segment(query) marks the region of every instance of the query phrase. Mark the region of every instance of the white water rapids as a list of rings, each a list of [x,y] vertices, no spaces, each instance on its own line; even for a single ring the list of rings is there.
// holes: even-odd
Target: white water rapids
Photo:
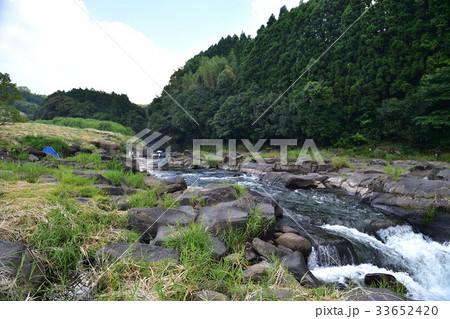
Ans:
[[[448,243],[440,244],[420,234],[414,233],[410,226],[398,226],[380,230],[378,234],[381,240],[361,232],[355,229],[337,225],[324,225],[323,228],[348,239],[353,243],[362,243],[385,257],[390,263],[390,269],[381,268],[371,264],[349,265],[338,267],[318,267],[315,261],[315,251],[309,258],[308,263],[314,275],[324,281],[345,283],[349,280],[353,280],[357,283],[363,283],[365,274],[370,273],[386,273],[394,275],[396,279],[407,287],[410,297],[415,300],[450,300],[450,247]],[[395,268],[403,271],[397,271],[389,270]]]

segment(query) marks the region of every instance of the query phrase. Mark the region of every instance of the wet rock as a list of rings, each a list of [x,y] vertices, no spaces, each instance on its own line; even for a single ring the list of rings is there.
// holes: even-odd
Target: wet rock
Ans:
[[[357,287],[349,292],[345,296],[345,300],[348,301],[404,301],[408,299],[388,289],[378,288]]]
[[[286,255],[286,251],[278,248],[258,238],[254,238],[252,241],[252,246],[259,255],[267,257],[273,255],[277,257],[281,257],[285,255]]]
[[[42,175],[38,177],[38,182],[46,183],[57,184],[59,183],[54,176],[48,175]]]
[[[199,293],[198,293],[194,299],[194,301],[228,301],[230,300],[228,296],[225,295],[214,291],[208,290],[204,290]]]
[[[295,251],[300,251],[306,258],[311,253],[312,247],[312,246],[309,240],[305,238],[294,233],[285,233],[276,239],[276,243],[279,245],[282,245]]]
[[[450,169],[443,169],[445,170],[440,170],[436,175],[436,179],[447,181],[450,181]]]
[[[157,234],[157,230],[162,226],[167,226],[186,225],[194,221],[196,217],[196,213],[187,212],[176,209],[169,209],[157,207],[153,208],[134,208],[128,211],[130,226],[139,232],[143,235],[143,240],[148,241],[150,240],[150,235],[153,239]]]
[[[311,243],[313,248],[312,252],[308,260],[315,263],[319,266],[341,266],[351,264],[359,264],[358,256],[352,243],[347,239],[337,235],[325,233],[314,233],[307,237]]]
[[[276,227],[276,231],[278,231],[282,233],[289,233],[300,234],[297,230],[291,227],[283,225],[277,225]]]
[[[315,288],[320,287],[321,283],[312,273],[307,266],[306,261],[303,255],[299,251],[295,251],[291,254],[283,257],[279,260],[294,276],[301,284],[309,286]]]
[[[238,165],[239,170],[244,173],[252,174],[256,174],[260,175],[267,172],[271,172],[272,170],[272,165],[270,164],[259,164],[250,162],[248,163],[242,163]]]
[[[36,288],[43,283],[45,279],[44,272],[44,267],[42,263],[38,261],[25,244],[5,241],[0,241],[0,290],[4,289],[13,288],[14,284],[29,286],[31,288]]]
[[[179,259],[179,252],[173,249],[160,247],[159,246],[136,243],[132,244],[126,243],[113,243],[97,251],[96,255],[97,261],[101,263],[107,261],[128,258],[138,261],[150,262],[154,262],[162,260],[169,260],[177,263]]]

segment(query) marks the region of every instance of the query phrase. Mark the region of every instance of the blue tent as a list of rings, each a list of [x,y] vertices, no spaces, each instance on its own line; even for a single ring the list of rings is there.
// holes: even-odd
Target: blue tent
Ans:
[[[50,155],[58,159],[60,158],[59,154],[50,146],[46,146],[42,151],[45,153]]]

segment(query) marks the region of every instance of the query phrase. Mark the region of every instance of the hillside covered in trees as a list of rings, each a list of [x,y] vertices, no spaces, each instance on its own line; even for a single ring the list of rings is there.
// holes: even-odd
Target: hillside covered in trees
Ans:
[[[57,91],[49,96],[35,114],[36,119],[50,120],[59,117],[84,118],[92,118],[98,120],[115,122],[131,128],[133,131],[138,132],[145,128],[147,120],[144,108],[133,103],[129,99],[125,94],[108,93],[91,89],[73,89],[70,91]]]
[[[150,104],[147,110],[149,128],[170,135],[182,146],[193,138],[312,138],[322,145],[346,146],[384,140],[406,143],[412,146],[427,148],[445,148],[449,146],[450,111],[448,105],[450,94],[450,67],[448,35],[449,28],[450,2],[434,0],[374,1],[368,0],[310,0],[289,11],[285,7],[281,8],[278,18],[271,16],[266,26],[261,26],[254,39],[244,34],[224,38],[204,52],[199,53],[173,74],[165,90],[187,110],[200,125],[191,120],[165,92]],[[319,61],[315,61],[372,3],[376,3]],[[278,98],[313,62],[317,62],[282,98]],[[272,108],[253,125],[254,121],[273,103]]]

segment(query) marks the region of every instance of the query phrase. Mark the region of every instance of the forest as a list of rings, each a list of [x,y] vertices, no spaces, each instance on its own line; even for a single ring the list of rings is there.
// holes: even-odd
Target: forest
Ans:
[[[450,94],[450,67],[448,33],[449,29],[450,3],[446,1],[423,0],[385,1],[335,0],[310,0],[289,11],[285,7],[281,8],[278,18],[272,15],[265,26],[261,26],[254,39],[244,34],[225,37],[204,52],[199,53],[173,74],[163,93],[148,106],[148,128],[173,136],[182,146],[193,138],[313,138],[317,143],[343,147],[388,140],[421,148],[445,148],[449,146],[450,111],[448,105]],[[366,13],[349,30],[319,61],[315,60],[367,9]],[[190,119],[168,94],[178,101],[200,125]],[[312,63],[316,63],[299,79],[301,75]],[[269,111],[257,121],[263,112],[270,107]]]
[[[450,2],[437,0],[374,1],[370,0],[311,0],[290,10],[281,7],[278,17],[272,15],[266,25],[262,25],[254,38],[245,34],[229,36],[188,60],[184,66],[173,73],[163,92],[147,106],[132,104],[126,95],[81,88],[56,92],[47,97],[33,94],[26,88],[18,87],[25,101],[16,100],[9,103],[32,119],[52,120],[57,117],[90,118],[103,121],[113,121],[130,128],[136,133],[146,127],[172,137],[172,142],[179,148],[189,147],[193,138],[278,138],[313,139],[321,146],[351,147],[357,145],[373,145],[382,141],[400,144],[415,148],[448,150],[450,141],[450,61],[449,30]]]

